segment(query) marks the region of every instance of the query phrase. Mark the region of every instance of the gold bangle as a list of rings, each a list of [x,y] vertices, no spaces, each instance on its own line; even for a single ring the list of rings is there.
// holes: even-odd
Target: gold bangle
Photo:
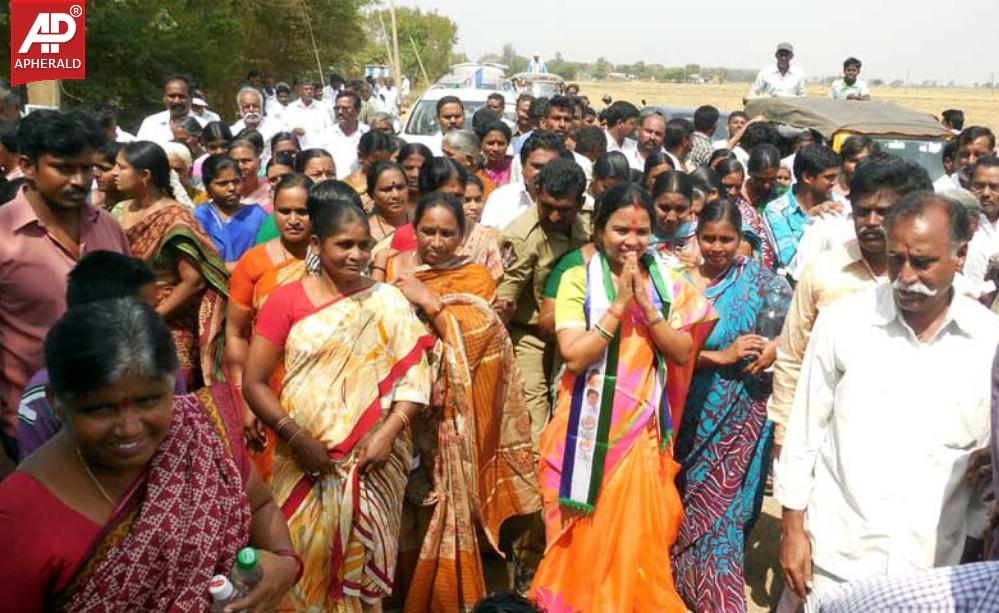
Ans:
[[[276,435],[280,437],[282,428],[292,421],[292,418],[289,416],[285,416],[277,422],[273,429]]]
[[[407,415],[401,410],[395,410],[391,414],[398,415],[403,422],[404,423],[404,427],[408,429],[411,428],[411,418]]]
[[[649,328],[651,328],[666,320],[662,313],[657,312],[656,317],[650,320],[647,320],[647,324]]]

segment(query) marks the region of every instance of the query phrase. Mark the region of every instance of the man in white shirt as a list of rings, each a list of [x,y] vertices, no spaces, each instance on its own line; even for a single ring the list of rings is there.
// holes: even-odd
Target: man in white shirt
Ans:
[[[358,157],[358,146],[361,136],[370,129],[366,124],[359,122],[359,114],[362,105],[360,96],[354,92],[345,90],[339,93],[334,100],[334,111],[336,115],[337,123],[332,127],[328,148],[334,160],[337,178],[341,179],[351,174]]]
[[[439,132],[433,136],[433,140],[426,144],[436,157],[443,155],[442,148],[442,141],[444,133],[454,130],[460,130],[464,128],[465,118],[465,113],[463,104],[459,98],[452,95],[448,95],[439,99],[436,104],[436,115],[439,127]]]
[[[801,97],[806,95],[804,70],[791,66],[791,60],[793,56],[793,46],[789,43],[783,42],[778,45],[776,53],[776,64],[760,70],[748,93],[748,98],[769,97]]]
[[[858,100],[863,101],[870,100],[870,95],[867,82],[858,78],[862,64],[860,60],[856,58],[851,57],[844,61],[843,68],[843,77],[834,81],[831,86],[830,91],[830,97],[833,99],[844,100]]]
[[[632,169],[644,172],[646,158],[655,151],[661,151],[666,130],[666,120],[659,112],[648,112],[641,116],[638,128],[636,133],[637,137],[636,146],[626,150],[625,154],[628,158],[629,165]]]
[[[337,94],[343,89],[344,81],[343,77],[335,73],[330,73],[328,76],[328,82],[322,89],[322,98],[329,103],[332,104]]]
[[[310,79],[301,79],[298,84],[298,92],[299,98],[287,106],[283,115],[284,124],[299,137],[302,149],[324,147],[328,144],[329,131],[333,123],[329,108],[325,105],[314,100],[315,87],[314,82]]]
[[[540,53],[533,53],[533,59],[529,63],[527,68],[527,72],[532,73],[547,73],[548,69],[546,65],[540,58]]]
[[[972,171],[969,189],[978,199],[981,210],[973,239],[969,244],[968,256],[965,266],[965,275],[969,283],[974,287],[993,290],[985,286],[990,261],[999,254],[999,157],[989,155],[978,159]]]
[[[288,106],[290,102],[291,90],[290,86],[286,83],[281,82],[276,85],[274,89],[274,97],[266,102],[265,113],[283,123],[285,123],[284,118]]]
[[[560,137],[565,142],[571,137],[574,124],[574,102],[566,96],[556,95],[545,103],[540,124],[538,130],[552,133]],[[572,151],[572,156],[578,165],[583,169],[588,181],[592,174],[592,162],[584,155]],[[523,166],[519,155],[514,158],[511,168],[511,183],[519,183],[523,176]]]
[[[637,143],[631,137],[637,127],[640,116],[639,108],[629,102],[620,100],[614,102],[605,110],[607,141],[607,151],[621,151],[628,155],[626,150],[636,147]]]
[[[399,106],[399,91],[394,82],[393,77],[386,77],[384,86],[381,89],[380,94],[383,100],[384,111],[396,117],[400,115]]]
[[[955,174],[958,179],[957,187],[969,188],[972,172],[979,158],[987,156],[995,155],[996,145],[995,135],[989,128],[982,126],[970,126],[962,131],[957,138],[958,144],[957,156],[955,162],[956,170]]]
[[[930,192],[914,192],[899,199],[887,216],[889,284],[846,297],[820,312],[804,360],[780,458],[775,469],[775,497],[783,504],[781,562],[787,588],[777,611],[792,610],[806,597],[808,610],[821,602],[821,595],[843,582],[874,576],[898,576],[931,567],[958,564],[969,539],[979,538],[985,527],[988,509],[964,478],[971,454],[988,444],[990,431],[991,364],[999,341],[999,319],[972,299],[954,292],[952,283],[966,255],[969,226],[963,208]]]
[[[202,125],[216,121],[221,121],[221,116],[211,110],[208,104],[203,90],[198,87],[194,87],[191,91],[191,111],[193,116],[199,120]]]
[[[261,158],[261,163],[266,165],[271,156],[270,147],[270,140],[277,133],[285,130],[284,125],[277,119],[272,116],[263,114],[264,97],[261,92],[252,87],[244,86],[237,94],[237,106],[241,118],[230,127],[231,133],[235,136],[247,128],[257,130],[264,139],[264,151]]]
[[[179,121],[189,116],[194,117],[203,127],[207,122],[191,113],[190,81],[185,75],[171,75],[164,82],[164,91],[163,102],[166,110],[150,115],[143,120],[136,135],[136,140],[146,140],[162,144],[174,140],[171,122]]]
[[[480,224],[502,230],[522,213],[534,204],[535,194],[535,179],[547,163],[559,157],[571,159],[571,154],[564,145],[564,139],[551,132],[535,131],[524,144],[519,155],[523,168],[521,181],[513,182],[495,189],[489,197],[484,207]]]

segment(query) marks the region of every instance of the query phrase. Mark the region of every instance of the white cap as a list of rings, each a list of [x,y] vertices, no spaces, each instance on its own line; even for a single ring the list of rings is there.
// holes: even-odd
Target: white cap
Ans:
[[[209,586],[209,592],[214,601],[225,601],[233,596],[235,588],[226,576],[222,575],[216,575],[211,580]]]
[[[208,105],[204,99],[198,97],[194,97],[191,102],[193,106],[208,107]]]

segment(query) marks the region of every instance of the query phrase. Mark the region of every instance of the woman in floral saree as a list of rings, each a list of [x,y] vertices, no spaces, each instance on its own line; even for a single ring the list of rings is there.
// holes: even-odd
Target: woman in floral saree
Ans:
[[[674,453],[682,466],[679,483],[686,513],[674,551],[674,566],[678,588],[688,605],[696,611],[723,611],[744,610],[744,543],[760,510],[772,429],[766,421],[766,402],[770,392],[769,379],[762,373],[776,358],[775,342],[755,334],[757,316],[765,306],[766,291],[776,276],[758,261],[738,254],[743,232],[739,206],[723,199],[707,205],[699,215],[697,237],[704,261],[689,274],[719,314],[719,322],[706,341],[698,360]]]
[[[224,322],[229,281],[228,272],[212,242],[189,210],[174,200],[167,155],[159,145],[146,141],[136,141],[125,146],[119,154],[114,169],[118,190],[133,198],[116,206],[112,213],[120,222],[129,242],[132,254],[150,263],[157,274],[157,311],[171,328],[187,390],[192,390],[224,380],[221,369],[224,343]]]
[[[289,524],[293,543],[305,561],[305,575],[281,605],[283,610],[359,611],[380,608],[381,599],[392,592],[403,495],[412,457],[411,438],[408,427],[420,407],[429,403],[431,376],[424,353],[433,343],[400,290],[362,276],[370,261],[372,241],[365,213],[348,199],[325,206],[312,219],[312,250],[319,252],[320,272],[274,290],[258,317],[243,375],[243,392],[256,416],[278,436],[271,486]],[[279,363],[285,369],[279,398],[268,383]]]
[[[568,270],[560,282],[556,307],[556,334],[566,370],[559,384],[556,412],[541,438],[541,483],[548,546],[531,589],[539,605],[551,613],[602,611],[682,611],[686,609],[674,587],[668,554],[684,515],[673,480],[680,467],[672,458],[673,425],[680,422],[686,391],[697,352],[715,319],[711,307],[680,273],[667,267],[661,258],[647,254],[654,216],[650,197],[644,189],[627,183],[608,190],[595,214],[594,231],[598,251],[587,263]]]
[[[213,575],[229,573],[238,550],[248,544],[257,548],[264,578],[247,597],[234,604],[239,609],[270,610],[294,581],[302,566],[292,549],[287,527],[266,485],[255,475],[243,449],[238,404],[232,388],[222,383],[184,396],[173,396],[177,357],[169,329],[148,305],[131,296],[84,304],[70,309],[49,333],[45,348],[50,394],[64,427],[0,484],[0,570],[5,578],[4,609],[12,611],[207,611],[210,605],[208,587]]]
[[[480,527],[490,548],[499,553],[499,528],[507,518],[533,513],[541,507],[530,435],[530,419],[522,394],[522,386],[508,333],[490,305],[497,289],[488,269],[457,254],[463,240],[466,221],[461,201],[446,193],[434,192],[420,200],[415,215],[417,250],[398,254],[390,258],[390,278],[425,316],[437,339],[432,353],[433,389],[431,404],[414,424],[414,442],[421,466],[411,473],[404,519],[404,533],[400,549],[398,602],[405,602],[405,611],[468,611],[487,594],[478,534]]]

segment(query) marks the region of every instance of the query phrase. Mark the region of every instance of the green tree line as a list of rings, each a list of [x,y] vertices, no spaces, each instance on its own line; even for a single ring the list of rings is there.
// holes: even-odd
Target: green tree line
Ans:
[[[87,4],[87,79],[62,82],[64,107],[85,101],[104,101],[120,108],[120,124],[131,129],[143,116],[162,109],[162,79],[169,74],[184,73],[203,85],[212,108],[229,120],[235,113],[235,94],[251,67],[288,83],[299,77],[324,78],[333,70],[349,77],[362,76],[365,63],[388,63],[381,22],[389,28],[389,18],[374,0],[90,0]],[[448,70],[458,27],[445,16],[413,9],[397,9],[402,69],[415,83],[419,70],[416,60],[417,50],[432,80]],[[10,12],[0,12],[0,37],[10,40]],[[0,44],[0,76],[10,65],[10,47]]]

